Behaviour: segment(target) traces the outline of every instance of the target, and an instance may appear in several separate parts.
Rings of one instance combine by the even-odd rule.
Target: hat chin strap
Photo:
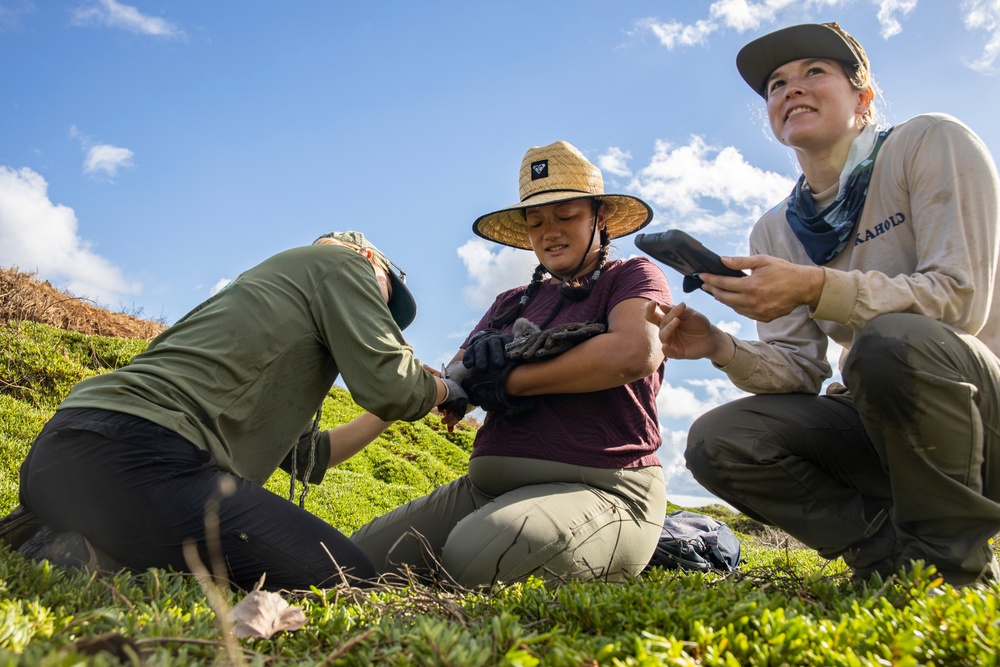
[[[556,277],[562,284],[576,277],[586,262],[589,251],[593,244],[597,231],[598,221],[598,217],[597,213],[601,204],[595,199],[593,200],[593,223],[591,235],[587,248],[577,266],[566,277],[553,273],[551,274]]]
[[[595,209],[594,222],[587,253],[585,252],[581,261],[574,270],[570,273],[568,278],[564,278],[554,273],[551,274],[561,282],[558,301],[549,315],[543,323],[537,326],[544,330],[552,321],[561,309],[566,299],[566,295],[561,288],[566,285],[567,280],[572,280],[585,264],[589,249],[592,245],[597,231],[597,218],[596,211],[600,204],[596,204]],[[599,278],[601,273],[600,265],[593,273],[591,278],[592,282],[596,282]]]

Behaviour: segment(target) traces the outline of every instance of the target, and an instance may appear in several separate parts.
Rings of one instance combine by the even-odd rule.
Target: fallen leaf
[[[306,624],[306,618],[301,607],[291,606],[279,595],[273,592],[254,590],[234,606],[228,618],[233,625],[235,634],[239,639],[252,637],[268,639],[277,632],[298,630]]]

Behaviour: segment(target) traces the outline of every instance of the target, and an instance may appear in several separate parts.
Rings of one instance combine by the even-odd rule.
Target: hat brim
[[[766,83],[775,69],[789,62],[805,58],[826,58],[850,63],[856,65],[860,63],[858,55],[838,32],[831,28],[820,24],[804,24],[786,28],[767,34],[748,43],[739,52],[736,59],[737,68],[742,77],[753,90],[766,99]]]
[[[391,269],[387,271],[389,277],[391,289],[391,296],[387,305],[393,318],[401,331],[407,328],[415,319],[417,310],[415,301],[410,291],[398,276]]]
[[[479,217],[473,224],[473,232],[482,238],[515,248],[532,250],[523,211],[528,208],[561,202],[593,198],[605,203],[605,220],[609,238],[614,239],[636,232],[646,226],[653,218],[652,208],[639,198],[627,195],[582,193],[578,194],[568,194],[565,190],[538,194],[523,202]]]
[[[314,245],[324,239],[331,239],[339,243],[346,243],[361,249],[372,251],[377,262],[389,277],[391,293],[390,299],[387,305],[393,318],[400,330],[405,329],[416,317],[416,305],[415,300],[403,281],[393,270],[391,261],[360,232],[352,231],[342,232],[331,232],[321,236],[313,242]]]

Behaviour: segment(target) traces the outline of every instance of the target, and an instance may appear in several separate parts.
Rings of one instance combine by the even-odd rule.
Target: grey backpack
[[[658,566],[668,569],[679,569],[705,571],[718,570],[729,572],[736,570],[741,558],[741,544],[727,524],[705,515],[684,510],[678,510],[666,516],[656,550],[645,570]]]

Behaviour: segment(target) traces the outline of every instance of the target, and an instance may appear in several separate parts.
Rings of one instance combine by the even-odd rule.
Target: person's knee
[[[489,586],[501,581],[509,581],[529,574],[536,569],[532,563],[543,553],[549,552],[549,560],[541,565],[545,570],[560,572],[565,569],[561,562],[556,562],[566,551],[573,534],[551,521],[545,521],[544,517],[524,518],[519,524],[488,531],[489,521],[481,521],[474,525],[458,526],[451,534],[441,554],[442,566],[459,585],[470,589],[482,586]]]
[[[704,417],[695,420],[689,430],[684,454],[685,464],[697,481],[709,475],[712,469],[713,457],[710,450],[715,448],[718,442],[714,435],[714,430]]]
[[[616,551],[622,541],[622,521],[633,522],[614,504],[608,502],[605,494],[594,489],[564,490],[532,499],[527,497],[503,511],[487,512],[461,521],[451,533],[441,553],[442,565],[458,584],[468,588],[515,581],[531,575],[564,579],[591,579],[605,576]]]
[[[687,468],[691,471],[696,480],[703,483],[708,482],[717,477],[719,469],[725,466],[728,461],[747,459],[745,448],[739,445],[737,433],[742,430],[737,424],[742,423],[742,406],[731,403],[715,408],[696,419],[689,429],[684,457]]]
[[[886,390],[895,392],[908,385],[918,369],[912,358],[914,348],[919,348],[922,341],[940,337],[942,324],[928,317],[911,313],[887,313],[874,318],[865,325],[855,338],[844,364],[843,374],[846,382],[853,394],[857,394],[861,388],[867,386],[875,391]]]

